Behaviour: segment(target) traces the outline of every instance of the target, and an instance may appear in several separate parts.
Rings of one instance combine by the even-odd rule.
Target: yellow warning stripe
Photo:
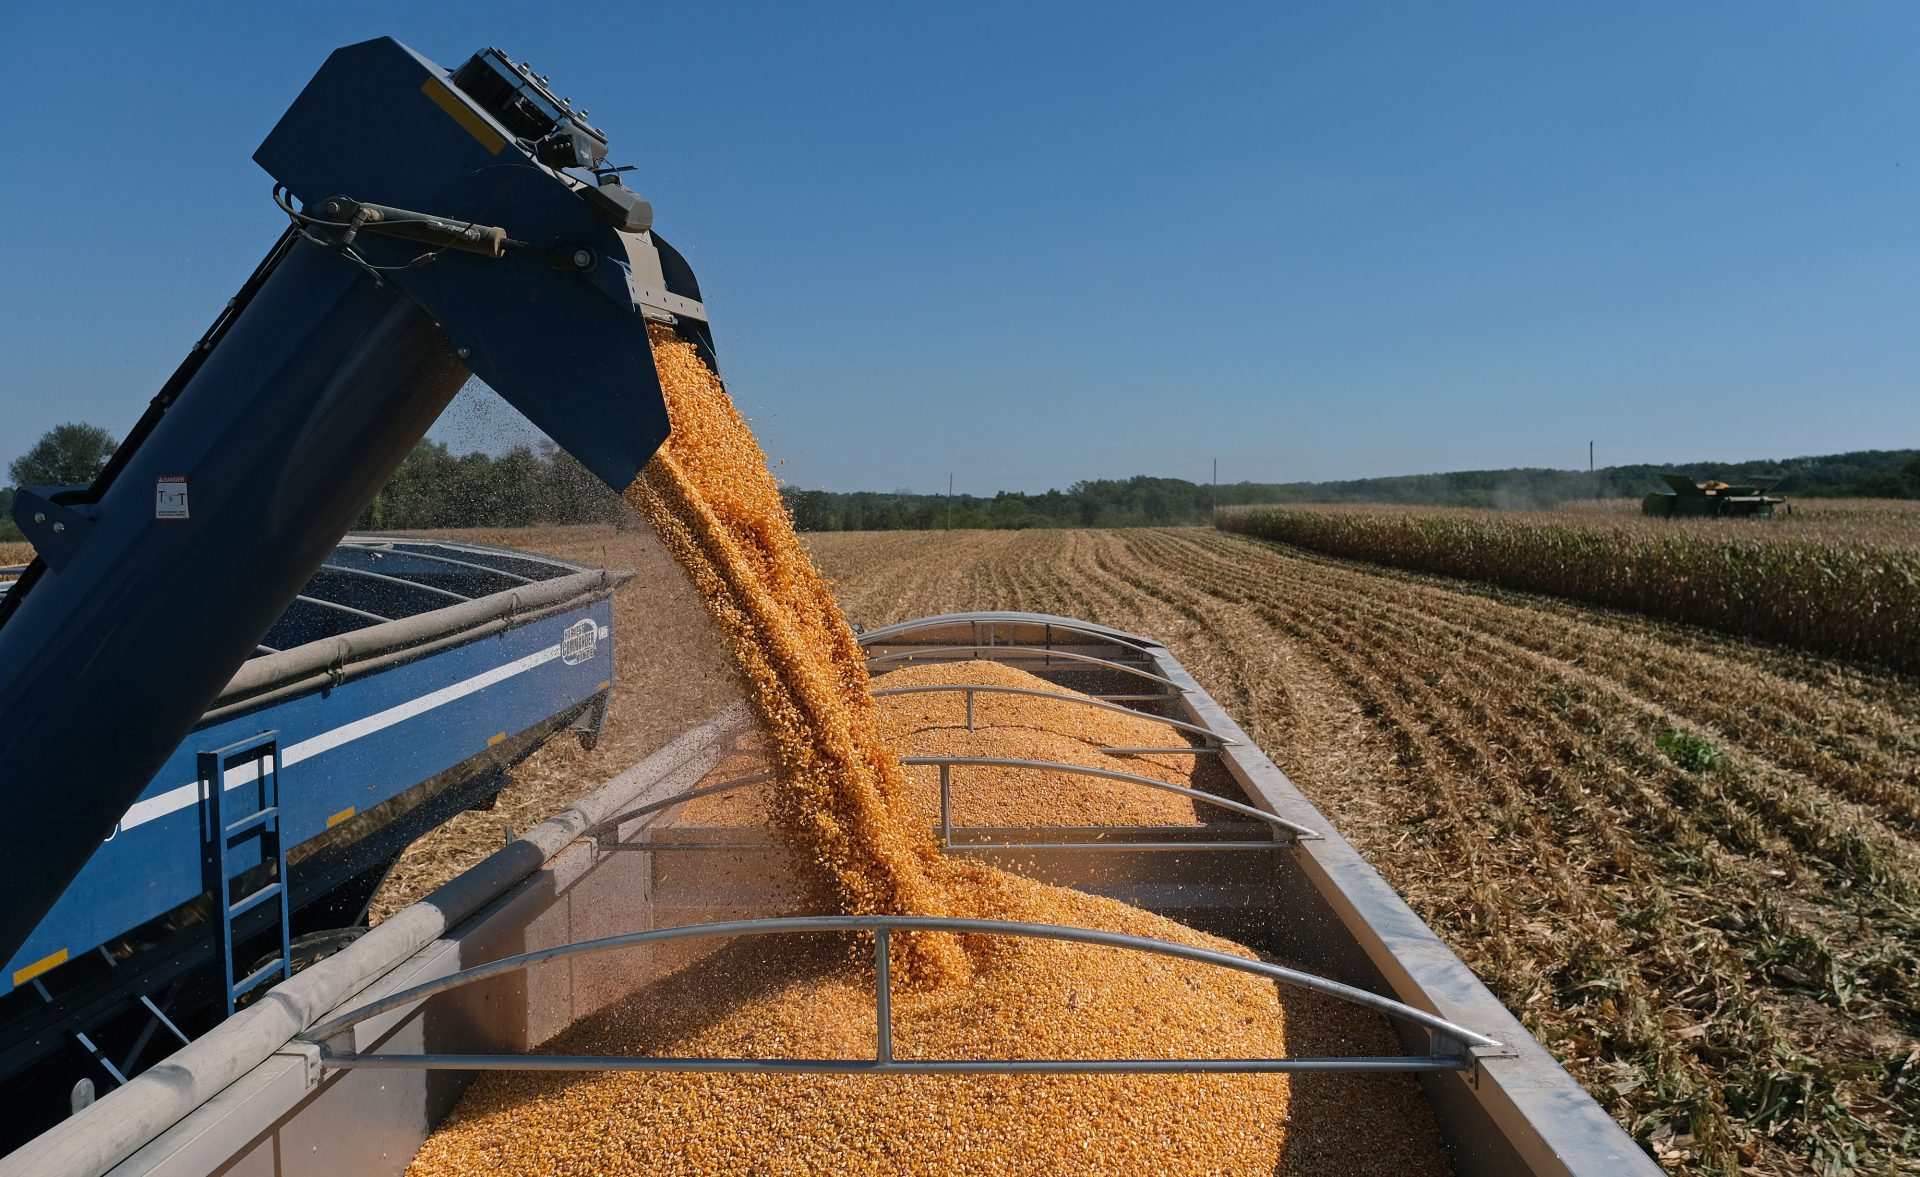
[[[498,154],[506,144],[506,140],[480,115],[471,108],[443,82],[438,77],[428,77],[421,90],[437,105],[465,129],[491,153]]]
[[[598,685],[597,690],[607,690],[611,685],[610,680],[603,680]]]
[[[327,822],[327,827],[331,828],[351,818],[357,811],[357,807],[349,806],[344,809],[330,816]]]
[[[490,737],[487,741],[487,746],[492,747],[502,742],[506,737],[506,733],[502,731]]]
[[[69,955],[68,950],[63,948],[35,962],[15,971],[12,976],[13,984],[17,987],[43,974],[65,962]]]

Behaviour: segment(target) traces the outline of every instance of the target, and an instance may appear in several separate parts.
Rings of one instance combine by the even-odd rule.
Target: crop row
[[[813,536],[849,612],[871,624],[970,607],[1067,612],[1161,639],[1601,1103],[1674,1172],[1694,1175],[1901,1171],[1920,1137],[1920,955],[1915,903],[1920,753],[1912,723],[1920,684],[1910,678],[1542,597],[1514,598],[1230,535],[1179,530]]]
[[[1221,529],[1337,556],[1579,600],[1908,671],[1920,671],[1920,551],[1902,547],[1774,537],[1737,523],[1737,535],[1580,521],[1507,520],[1481,515],[1265,507],[1222,509],[1215,523]]]

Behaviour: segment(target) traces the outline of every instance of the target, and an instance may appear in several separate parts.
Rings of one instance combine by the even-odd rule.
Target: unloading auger
[[[714,361],[700,289],[683,257],[652,231],[652,211],[608,161],[606,136],[528,67],[491,48],[451,72],[385,37],[335,51],[255,153],[291,225],[159,394],[91,486],[20,488],[13,511],[38,557],[0,604],[0,794],[10,819],[0,830],[9,902],[0,905],[0,960],[18,948],[378,490],[470,375],[491,386],[610,486],[623,491],[669,433],[646,322],[668,322]]]

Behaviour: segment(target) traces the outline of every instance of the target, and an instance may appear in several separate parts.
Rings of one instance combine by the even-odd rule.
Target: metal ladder
[[[231,1017],[241,996],[270,981],[291,976],[290,927],[286,859],[278,794],[282,767],[275,729],[222,748],[197,754],[203,801],[203,863],[207,888],[217,905],[214,915],[215,953],[224,972],[225,1014]],[[258,907],[274,904],[278,915],[278,957],[237,980],[235,922]],[[259,863],[272,866],[266,883],[235,901],[233,893],[236,877],[229,864],[229,852],[250,838],[259,841]],[[245,815],[228,822],[225,813],[228,774],[237,768],[244,770],[238,783],[230,788],[258,801],[256,807]],[[250,778],[243,774],[246,767],[253,769]]]

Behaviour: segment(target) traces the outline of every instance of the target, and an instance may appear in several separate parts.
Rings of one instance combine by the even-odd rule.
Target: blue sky
[[[730,386],[791,482],[847,489],[1012,489],[1139,473],[1283,481],[1510,465],[1583,465],[1591,437],[1603,462],[1759,457],[1920,444],[1920,7],[1905,3],[1535,3],[1050,4],[354,5],[12,5],[0,18],[0,85],[16,143],[0,182],[8,256],[0,277],[0,462],[59,420],[86,419],[123,431],[280,229],[252,150],[331,47],[388,33],[449,66],[489,43],[531,60],[592,115],[703,281]],[[467,449],[522,435],[508,410],[464,398],[438,434]]]

